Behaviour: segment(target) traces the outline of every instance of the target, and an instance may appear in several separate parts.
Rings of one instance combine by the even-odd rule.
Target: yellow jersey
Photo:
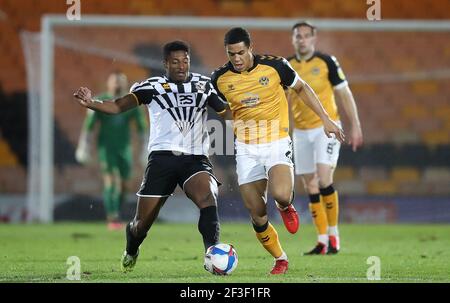
[[[315,52],[312,57],[305,61],[300,60],[295,56],[288,59],[290,64],[302,79],[312,87],[327,112],[332,120],[337,121],[340,119],[334,95],[334,88],[338,88],[347,85],[346,78],[335,57],[325,54],[319,52]],[[307,106],[293,90],[289,90],[288,94],[294,119],[294,127],[300,129],[310,129],[322,126],[322,122],[318,116]]]
[[[294,86],[298,79],[298,76],[285,58],[268,55],[258,55],[254,54],[254,65],[248,70],[244,72],[239,72],[234,69],[230,61],[213,72],[211,79],[212,83],[218,94],[224,101],[228,103],[233,116],[234,124],[234,130],[237,140],[249,144],[255,144],[268,143],[288,136],[289,132],[289,117],[288,112],[289,108],[284,88]]]

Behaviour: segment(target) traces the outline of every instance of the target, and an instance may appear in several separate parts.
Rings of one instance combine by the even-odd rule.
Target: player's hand
[[[363,138],[362,131],[360,126],[354,126],[356,127],[352,127],[350,134],[348,142],[348,144],[352,146],[353,153],[354,152],[356,152],[357,148],[362,146],[363,142]]]
[[[324,129],[326,136],[330,138],[333,136],[330,134],[334,134],[337,140],[342,143],[345,142],[345,136],[342,128],[335,122],[329,118],[328,118],[323,121],[324,125]]]
[[[92,100],[92,93],[90,89],[85,87],[81,87],[77,89],[73,95],[78,102],[79,103],[83,106],[85,107],[89,107],[87,106],[95,101]]]

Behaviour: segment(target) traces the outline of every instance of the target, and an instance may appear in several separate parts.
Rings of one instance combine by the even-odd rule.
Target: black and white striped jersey
[[[165,76],[152,77],[144,81],[135,83],[130,89],[130,93],[134,94],[140,104],[146,104],[148,108],[150,123],[150,135],[148,148],[149,152],[160,150],[166,150],[197,155],[208,155],[209,147],[209,138],[207,126],[207,105],[211,106],[216,112],[223,112],[226,105],[218,98],[217,93],[210,81],[210,78],[197,73],[190,73],[188,79],[184,82],[173,82]]]

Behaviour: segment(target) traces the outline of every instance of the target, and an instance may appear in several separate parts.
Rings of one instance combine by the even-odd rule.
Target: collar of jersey
[[[259,63],[259,55],[255,54],[254,55],[254,62],[251,68],[250,68],[246,71],[244,73],[250,73],[253,69],[257,68],[256,67]],[[238,74],[239,74],[243,73],[235,70],[231,62],[228,63],[231,71]]]
[[[316,57],[317,53],[317,51],[314,51],[312,56],[309,59],[305,60],[300,60],[297,55],[296,53],[295,57],[296,61],[299,62],[309,62]]]
[[[168,77],[166,76],[168,75],[164,75],[164,77],[167,81],[168,82],[176,84],[186,83],[190,82],[193,76],[192,73],[189,72],[189,74],[186,80],[181,82],[177,82],[173,81]]]

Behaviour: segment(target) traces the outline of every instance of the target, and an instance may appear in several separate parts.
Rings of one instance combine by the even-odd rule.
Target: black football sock
[[[142,236],[138,237],[134,236],[132,232],[131,231],[131,226],[132,222],[131,222],[126,225],[126,239],[127,241],[126,250],[129,255],[135,256],[137,253],[139,247],[148,234],[146,233]]]
[[[206,252],[207,248],[218,243],[220,234],[220,225],[218,215],[217,206],[209,206],[204,208],[200,209],[200,217],[198,223],[198,229],[201,234],[203,238],[203,242],[205,247]]]

